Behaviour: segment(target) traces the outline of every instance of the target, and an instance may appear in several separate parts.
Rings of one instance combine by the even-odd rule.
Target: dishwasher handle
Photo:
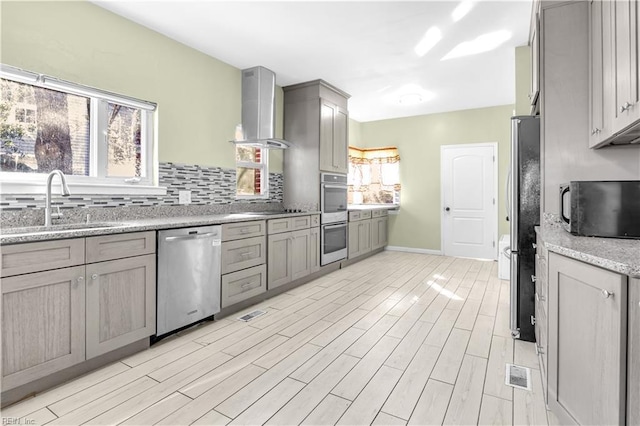
[[[189,240],[204,239],[214,237],[218,236],[217,235],[216,233],[206,233],[202,234],[193,234],[181,236],[175,236],[165,237],[164,240],[168,242],[179,241]]]

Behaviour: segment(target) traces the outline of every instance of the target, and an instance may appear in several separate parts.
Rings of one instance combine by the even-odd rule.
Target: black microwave
[[[567,231],[575,235],[588,236],[640,239],[640,181],[572,181],[567,184],[560,185],[560,215],[563,225]]]

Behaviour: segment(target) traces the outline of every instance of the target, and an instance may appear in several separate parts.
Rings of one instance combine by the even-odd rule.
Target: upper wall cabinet
[[[590,147],[596,148],[612,144],[627,144],[640,142],[640,75],[638,65],[638,21],[640,11],[636,0],[619,0],[614,2],[594,0],[590,5]]]
[[[539,113],[539,102],[540,68],[539,64],[540,46],[539,40],[540,26],[540,21],[539,17],[540,5],[540,1],[534,1],[533,4],[529,41],[531,59],[531,78],[529,98],[531,103],[531,114],[535,115]]]

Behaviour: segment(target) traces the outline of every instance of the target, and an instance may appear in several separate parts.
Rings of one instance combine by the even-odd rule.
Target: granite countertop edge
[[[569,233],[556,223],[544,223],[535,229],[545,246],[549,251],[562,255],[615,272],[635,278],[640,278],[640,240],[576,236]]]
[[[235,214],[219,214],[200,216],[163,217],[116,221],[111,222],[115,226],[46,231],[40,232],[16,234],[0,234],[0,246],[13,244],[94,236],[127,233],[131,232],[154,231],[168,229],[196,226],[219,225],[228,223],[244,222],[321,214],[318,210],[309,212],[272,214],[261,214],[257,213],[241,217]]]

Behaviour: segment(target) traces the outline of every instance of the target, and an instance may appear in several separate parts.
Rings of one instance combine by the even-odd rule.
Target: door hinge
[[[535,325],[536,323],[536,319],[533,315],[531,316],[530,317],[531,325]]]
[[[493,247],[494,249],[495,247],[495,239],[492,243]]]
[[[496,158],[495,159],[495,155],[492,156],[493,162],[495,162]]]
[[[496,203],[496,201],[494,197],[493,199],[493,205],[497,204]]]

